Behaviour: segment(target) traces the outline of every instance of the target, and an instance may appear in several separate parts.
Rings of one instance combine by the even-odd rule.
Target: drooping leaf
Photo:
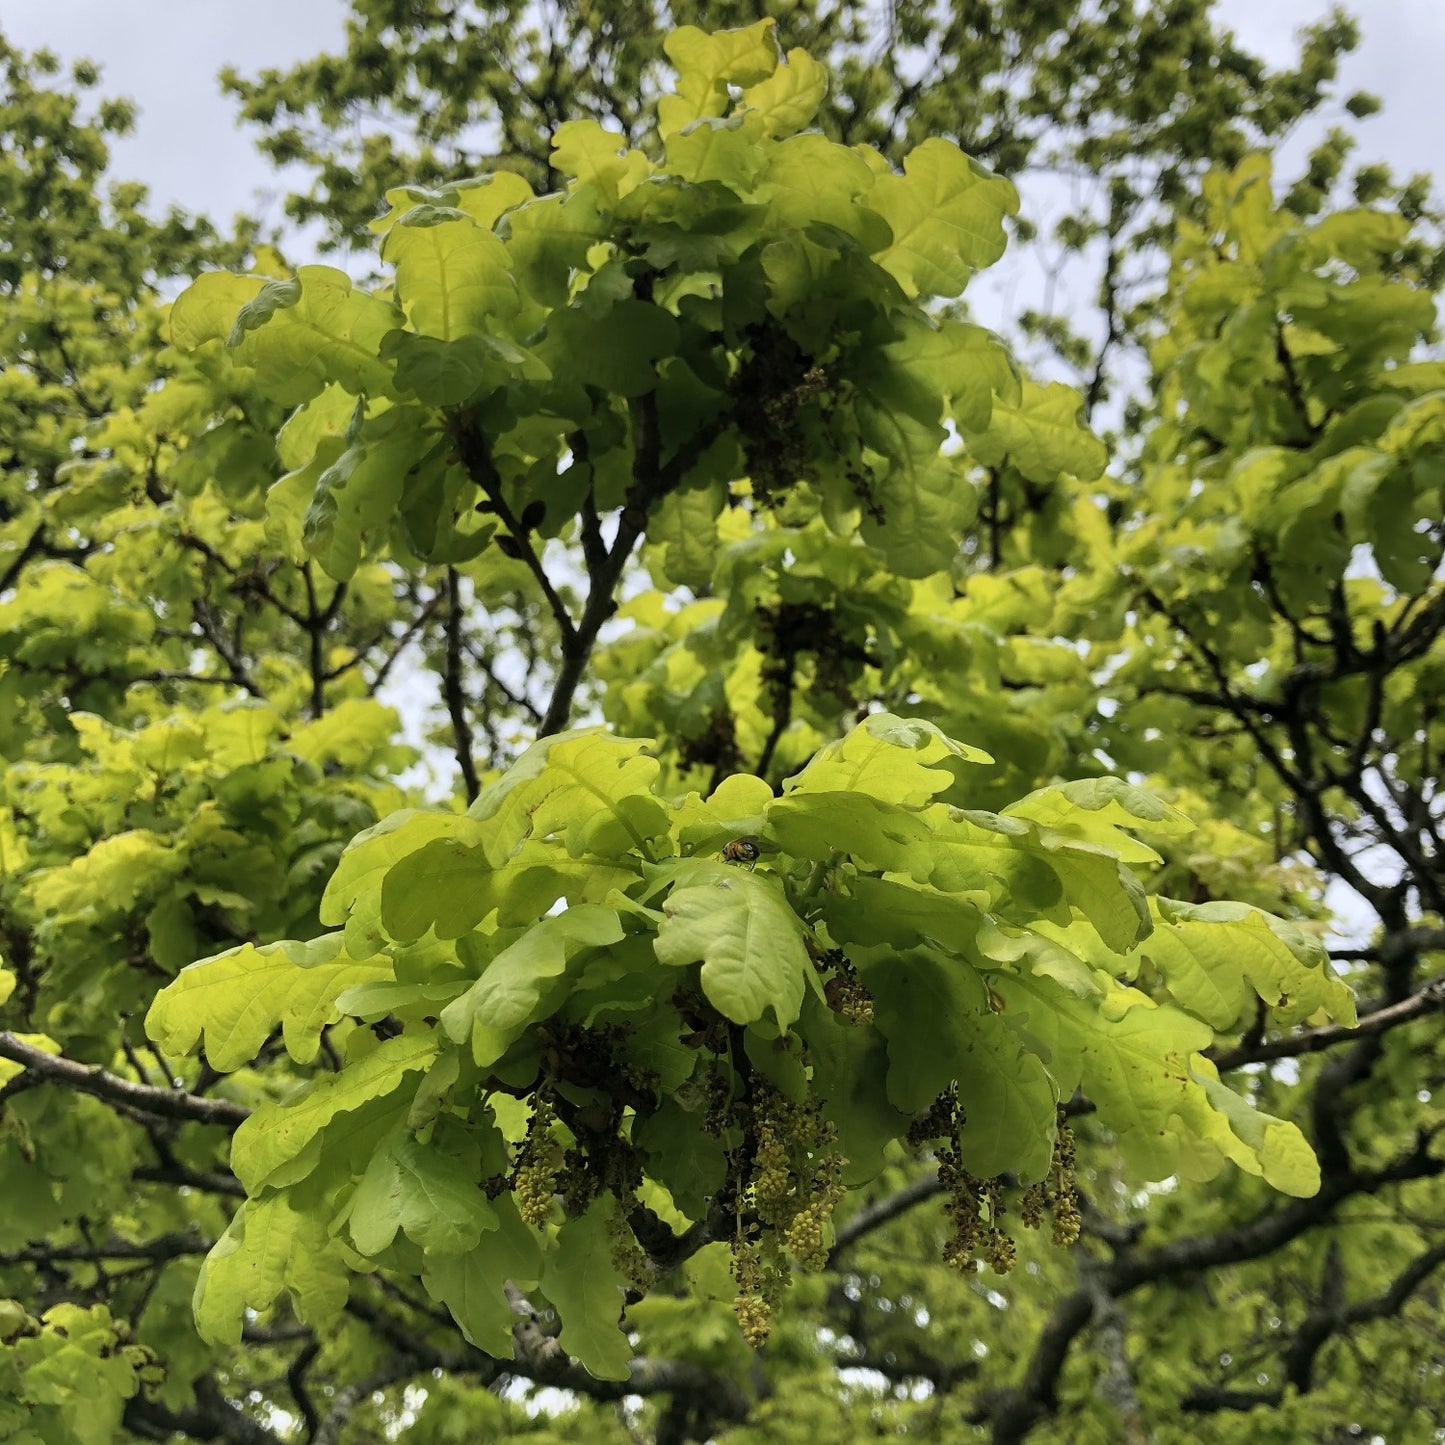
[[[194,1304],[196,1323],[202,1337],[211,1344],[239,1345],[246,1310],[265,1311],[287,1289],[300,1319],[324,1327],[341,1312],[349,1292],[349,1276],[334,1242],[328,1237],[323,1216],[296,1208],[284,1194],[272,1194],[261,1200],[248,1200],[236,1213],[226,1231],[207,1256],[196,1282]]]
[[[562,1225],[548,1254],[541,1285],[563,1322],[559,1343],[597,1379],[626,1380],[632,1350],[619,1325],[624,1280],[612,1261],[603,1207],[595,1207],[586,1214]]]
[[[232,1140],[232,1169],[252,1195],[276,1172],[296,1160],[333,1120],[404,1088],[408,1075],[427,1068],[439,1048],[435,1038],[403,1035],[386,1040],[362,1060],[319,1079],[292,1103],[263,1105],[242,1123]]]
[[[619,943],[624,933],[616,910],[596,905],[580,905],[538,922],[488,963],[480,979],[443,1011],[440,1022],[451,1038],[461,1044],[470,1040],[477,1064],[494,1063],[529,1024],[556,1005],[556,983],[577,953]]]
[[[363,1254],[375,1256],[388,1249],[399,1228],[417,1244],[443,1254],[463,1253],[474,1248],[483,1233],[497,1225],[497,1216],[472,1170],[460,1160],[418,1141],[406,1126],[400,1127],[373,1154],[352,1199],[347,1219],[352,1240]]]
[[[1155,906],[1159,923],[1145,946],[1180,1003],[1222,1029],[1238,1020],[1248,1001],[1255,996],[1271,1007],[1282,1026],[1297,1023],[1318,1014],[1343,1024],[1355,1023],[1353,995],[1335,975],[1322,946],[1294,925],[1243,904],[1220,902],[1193,905],[1160,899]]]
[[[988,987],[971,966],[930,949],[893,950],[871,949],[860,971],[872,994],[877,1027],[887,1040],[889,1064],[887,1082],[889,1101],[904,1114],[922,1114],[945,1087],[956,1082],[966,1121],[959,1138],[963,1159],[970,1172],[983,1179],[1012,1169],[1025,1179],[1042,1179],[1050,1164],[1059,1087],[1036,1054],[1023,1047],[992,1008]]]
[[[503,1288],[509,1282],[524,1290],[541,1283],[543,1257],[535,1233],[522,1221],[509,1197],[495,1201],[496,1228],[482,1234],[476,1245],[463,1253],[451,1255],[428,1250],[423,1277],[428,1293],[447,1307],[468,1341],[498,1358],[509,1358],[513,1347],[511,1333],[517,1319]]]

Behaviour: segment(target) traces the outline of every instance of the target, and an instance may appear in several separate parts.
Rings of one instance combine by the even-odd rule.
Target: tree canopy
[[[1332,137],[1287,187],[1258,148],[1322,103],[1353,28],[1338,17],[1306,37],[1298,68],[1271,73],[1216,29],[1207,5],[893,7],[887,56],[864,43],[862,8],[800,6],[774,18],[560,6],[534,35],[531,9],[356,2],[345,55],[232,86],[275,155],[318,168],[294,214],[325,219],[356,265],[292,264],[252,227],[231,238],[101,180],[123,106],[83,107],[95,74],[6,49],[0,398],[0,1436],[36,1445],[130,1441],[647,1440],[927,1439],[1432,1440],[1442,1400],[1441,1039],[1445,368],[1433,346],[1441,261],[1422,186],[1367,167],[1339,194],[1348,141]],[[1082,385],[1032,375],[967,311],[967,286],[1028,231],[1010,175],[1065,164],[1098,179],[1105,211],[1077,213],[1061,240],[1103,264],[1097,335],[1025,314],[1013,339],[1046,341]],[[1148,375],[1111,447],[1089,427],[1126,345],[1147,351]],[[414,122],[416,150],[381,141],[388,116]],[[361,116],[359,157],[334,133]]]

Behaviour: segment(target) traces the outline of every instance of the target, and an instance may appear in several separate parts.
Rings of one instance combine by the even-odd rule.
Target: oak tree
[[[1138,323],[1153,373],[1137,458],[1110,463],[1075,390],[1031,380],[958,300],[1004,249],[1015,188],[938,134],[842,129],[823,65],[760,24],[672,31],[628,128],[604,126],[574,86],[546,137],[553,184],[518,167],[386,189],[372,285],[176,219],[153,229],[130,192],[98,200],[99,135],[43,82],[18,94],[37,144],[8,156],[7,195],[57,196],[6,277],[4,510],[0,514],[1,991],[0,1424],[20,1441],[464,1439],[506,1432],[573,1440],[911,1436],[1018,1440],[1054,1420],[1075,1439],[1430,1438],[1440,1390],[1439,967],[1443,372],[1431,355],[1435,255],[1397,208],[1279,206],[1262,157],[1214,170],[1175,225],[1168,287]],[[156,285],[204,256],[215,263],[169,305]],[[85,239],[137,229],[125,266]],[[419,753],[381,693],[433,730]],[[415,779],[446,748],[455,787]]]

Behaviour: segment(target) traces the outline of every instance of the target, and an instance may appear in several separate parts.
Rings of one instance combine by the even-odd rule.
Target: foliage
[[[818,101],[816,123],[831,140],[877,147],[895,165],[924,139],[943,136],[1021,187],[1028,204],[1012,228],[1020,279],[1043,273],[1051,283],[1035,303],[1004,319],[1013,339],[1080,384],[1089,413],[1112,398],[1108,420],[1140,420],[1131,356],[1149,318],[1176,213],[1193,205],[1201,177],[1212,165],[1234,166],[1252,149],[1277,144],[1310,117],[1342,114],[1330,95],[1340,61],[1359,41],[1357,24],[1337,9],[1301,33],[1298,57],[1277,68],[1245,49],[1213,13],[1212,1],[975,0],[944,6],[792,0],[771,8],[782,47],[827,59],[832,81]],[[222,77],[273,163],[309,171],[311,186],[287,200],[291,217],[325,228],[329,245],[364,248],[378,198],[401,174],[431,188],[494,169],[522,176],[539,193],[560,184],[553,148],[564,126],[584,116],[620,133],[632,149],[656,146],[655,105],[672,80],[663,38],[677,26],[744,27],[760,18],[757,6],[733,3],[648,5],[486,0],[426,4],[352,0],[341,49],[284,70]],[[1335,124],[1315,148],[1287,196],[1296,214],[1313,215],[1346,183],[1361,201],[1395,200],[1413,218],[1427,205],[1428,177],[1398,178],[1380,163],[1347,168],[1354,139]],[[1368,116],[1379,99],[1360,92],[1344,98],[1345,115]]]
[[[655,38],[628,52],[629,135],[598,124],[580,67],[547,134],[560,189],[537,194],[518,169],[387,191],[377,284],[173,227],[127,270],[104,272],[106,211],[55,207],[49,251],[7,276],[5,469],[0,484],[0,1111],[0,1421],[20,1439],[444,1440],[507,1432],[554,1439],[1021,1438],[1051,1421],[1078,1440],[1320,1438],[1355,1429],[1428,1440],[1439,1395],[1439,1055],[1441,647],[1442,375],[1430,351],[1435,255],[1406,217],[1375,205],[1320,214],[1216,134],[1182,157],[1225,158],[1181,219],[1151,339],[1154,403],[1136,460],[1107,465],[1074,391],[1030,381],[956,298],[1002,252],[1014,188],[931,131],[957,87],[924,85],[883,124],[891,81],[837,51],[843,89],[767,23],[667,37],[673,85],[658,95]],[[102,133],[44,90],[17,91],[21,119],[103,166]],[[457,794],[424,793],[383,692],[456,756]],[[1249,79],[1286,119],[1313,105],[1343,27],[1293,85]],[[209,270],[169,307],[152,286],[198,251],[249,271]],[[1085,54],[1037,70],[1033,109]]]

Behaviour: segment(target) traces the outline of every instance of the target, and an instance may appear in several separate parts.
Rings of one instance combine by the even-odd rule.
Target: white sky
[[[113,176],[147,182],[158,209],[173,203],[225,223],[234,213],[260,210],[279,221],[279,198],[286,190],[274,168],[255,150],[251,132],[237,125],[235,102],[221,94],[217,74],[228,63],[249,76],[266,67],[284,66],[340,46],[347,6],[339,0],[55,0],[0,0],[0,30],[11,43],[29,51],[46,46],[67,62],[87,57],[102,67],[101,94],[132,98],[141,111],[133,135],[113,145]]]
[[[10,41],[28,49],[46,45],[67,61],[85,56],[103,65],[103,92],[133,98],[142,110],[135,135],[115,147],[115,175],[146,181],[158,204],[175,203],[224,221],[236,212],[257,210],[277,218],[283,183],[237,124],[233,103],[220,95],[215,74],[228,62],[248,74],[339,47],[346,8],[344,0],[185,0],[0,0],[0,28]],[[1385,97],[1385,112],[1360,126],[1363,157],[1387,160],[1405,173],[1438,165],[1440,76],[1445,74],[1445,0],[1355,0],[1349,8],[1361,19],[1365,44],[1347,62],[1340,93],[1366,88]],[[1286,55],[1297,27],[1326,13],[1328,0],[1219,0],[1218,13],[1247,47],[1277,61]]]

